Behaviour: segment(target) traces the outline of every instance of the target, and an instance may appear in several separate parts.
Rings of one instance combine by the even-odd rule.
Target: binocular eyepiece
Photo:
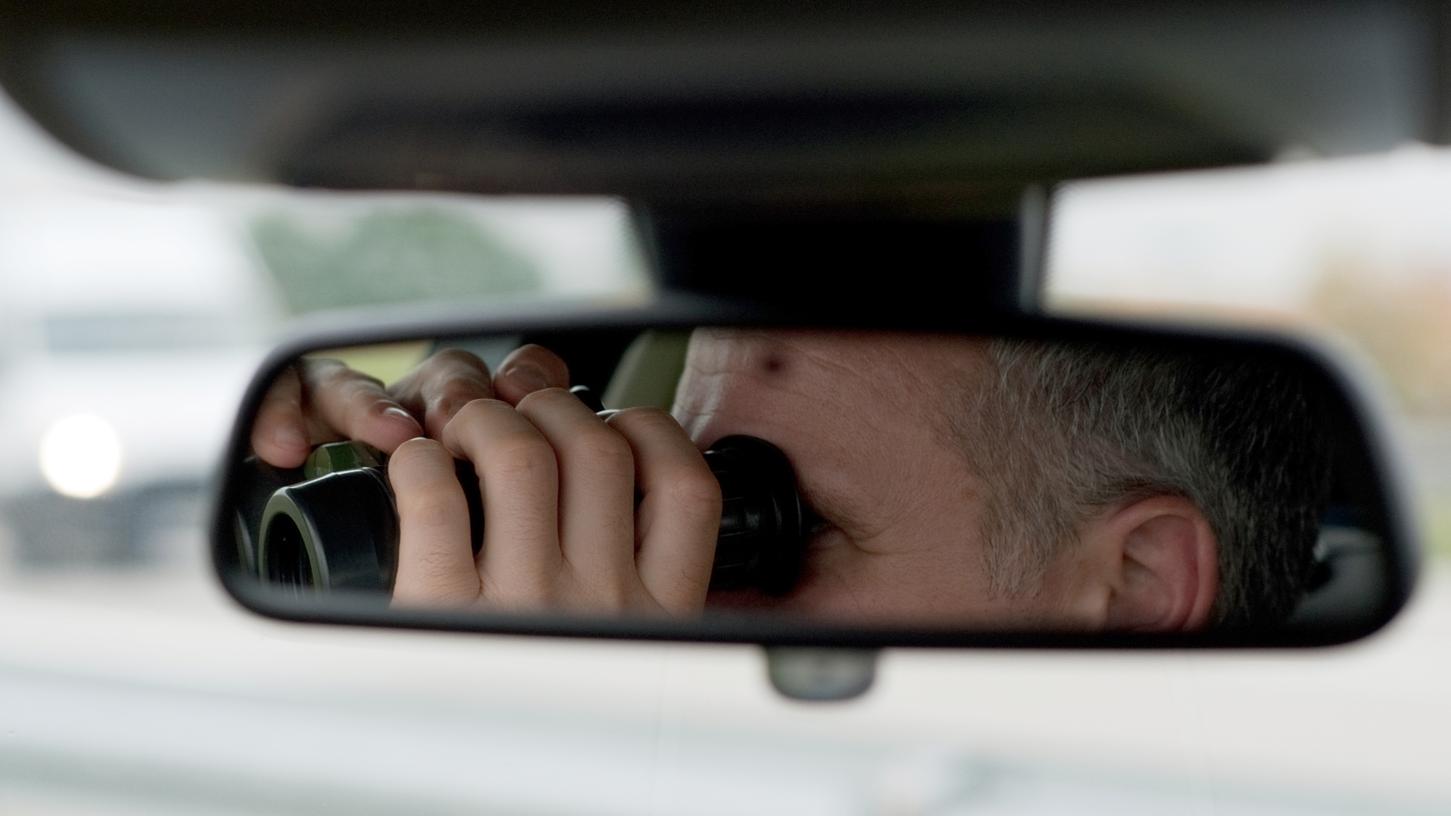
[[[275,469],[252,458],[245,462],[252,488],[239,498],[234,525],[241,565],[271,586],[300,593],[339,590],[391,592],[397,566],[399,528],[394,498],[385,476],[386,456],[362,443],[342,442],[318,446],[301,469]],[[723,506],[710,585],[712,589],[757,588],[776,595],[788,591],[798,577],[802,551],[811,525],[796,489],[794,474],[784,454],[770,443],[748,436],[726,436],[704,453],[707,464],[721,485]],[[456,460],[456,472],[468,502],[474,551],[481,548],[486,515],[474,469],[468,461]]]

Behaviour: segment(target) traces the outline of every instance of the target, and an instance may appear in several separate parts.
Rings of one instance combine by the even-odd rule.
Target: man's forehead
[[[973,403],[962,396],[985,386],[984,377],[991,372],[985,340],[969,336],[891,332],[712,328],[699,330],[692,341],[686,376],[677,394],[676,411],[695,416],[724,409],[742,419],[755,412],[770,413],[769,419],[789,425],[807,421],[826,431],[844,432],[860,418],[876,435],[902,443],[921,443],[927,433],[939,440],[956,437],[950,431],[963,419],[954,415]]]
[[[839,368],[849,371],[867,367],[880,371],[893,369],[905,371],[942,367],[973,368],[985,358],[985,340],[973,336],[860,330],[732,328],[709,327],[695,330],[690,346],[691,355],[722,363],[769,365],[773,357],[794,358],[818,364],[824,368]]]

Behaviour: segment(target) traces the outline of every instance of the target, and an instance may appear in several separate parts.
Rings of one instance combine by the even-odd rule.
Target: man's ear
[[[1158,495],[1121,505],[1095,520],[1084,532],[1084,544],[1101,582],[1099,589],[1107,591],[1102,623],[1106,629],[1125,631],[1191,631],[1208,625],[1219,586],[1217,540],[1211,527],[1200,509],[1186,498],[1170,495]]]

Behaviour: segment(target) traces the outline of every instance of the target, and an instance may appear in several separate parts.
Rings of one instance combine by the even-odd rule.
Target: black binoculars
[[[249,471],[235,512],[234,529],[241,565],[271,586],[301,593],[340,590],[391,592],[397,565],[399,527],[393,495],[385,475],[386,455],[357,442],[338,442],[317,447],[301,469],[278,469],[250,457],[241,465]],[[749,436],[724,437],[703,454],[722,489],[723,507],[710,585],[712,589],[756,588],[774,595],[789,591],[799,574],[802,551],[812,525],[797,491],[794,474],[785,455],[771,443]],[[455,469],[468,501],[474,550],[481,548],[486,515],[473,465],[457,459]]]

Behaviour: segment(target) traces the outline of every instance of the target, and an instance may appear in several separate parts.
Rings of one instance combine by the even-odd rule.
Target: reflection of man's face
[[[950,430],[948,419],[956,395],[982,377],[989,366],[982,341],[950,337],[792,331],[711,330],[695,331],[676,398],[674,415],[702,448],[731,433],[757,436],[778,445],[792,461],[804,498],[827,523],[809,543],[802,580],[791,594],[777,601],[782,607],[840,620],[975,622],[991,627],[1063,624],[1073,619],[1070,610],[1059,608],[1067,594],[1050,591],[1047,585],[1071,579],[1070,564],[1051,570],[1042,592],[1019,598],[994,597],[989,591],[980,532],[985,483],[969,468],[971,454]],[[711,603],[768,603],[764,598],[717,593]]]

